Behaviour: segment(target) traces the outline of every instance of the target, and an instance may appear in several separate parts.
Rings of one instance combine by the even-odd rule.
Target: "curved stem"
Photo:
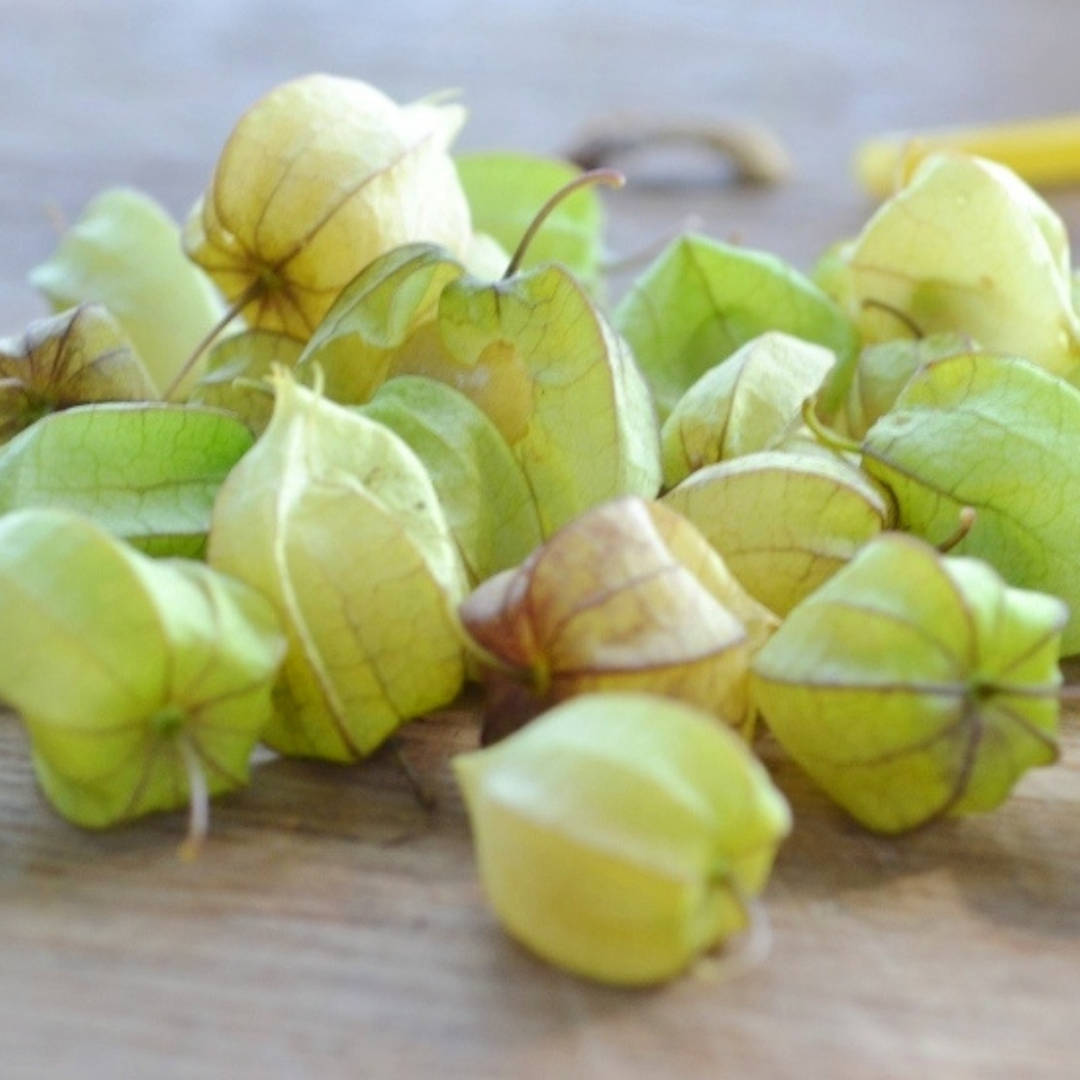
[[[599,167],[622,155],[672,144],[698,146],[730,162],[736,183],[776,184],[786,179],[791,171],[791,158],[786,148],[768,128],[750,121],[722,120],[710,123],[619,116],[611,118],[581,139],[569,152],[569,159],[586,168]]]
[[[864,309],[869,308],[889,314],[908,330],[914,339],[921,340],[926,336],[922,329],[909,314],[883,301],[872,298],[866,298],[862,300],[861,305]]]
[[[803,420],[817,441],[827,448],[841,454],[862,454],[862,446],[854,440],[843,437],[826,426],[818,417],[816,411],[816,396],[812,395],[804,399],[801,410]]]
[[[201,357],[226,328],[242,311],[249,303],[258,298],[266,288],[266,283],[257,277],[225,311],[219,319],[196,346],[192,353],[183,364],[162,393],[162,400],[171,401],[181,385]]]
[[[962,542],[972,529],[977,517],[976,510],[970,506],[965,506],[960,510],[958,524],[955,532],[937,545],[937,550],[942,554],[946,554]]]
[[[517,273],[531,243],[537,233],[551,213],[564,199],[574,192],[584,187],[599,184],[620,188],[625,184],[625,176],[615,169],[602,168],[585,172],[576,177],[553,194],[541,208],[530,224],[518,245],[503,276],[504,281]]]

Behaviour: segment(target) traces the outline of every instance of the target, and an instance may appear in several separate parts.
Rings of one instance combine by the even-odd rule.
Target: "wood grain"
[[[86,834],[59,821],[38,795],[18,722],[0,715],[0,1075],[6,1078],[557,1077],[1065,1078],[1075,1075],[1080,963],[1080,727],[1069,715],[1060,764],[1031,775],[1002,810],[891,841],[868,836],[830,807],[773,748],[765,754],[797,815],[765,900],[774,941],[766,961],[730,978],[712,964],[656,992],[614,992],[562,975],[527,956],[500,932],[477,886],[466,822],[447,766],[452,753],[476,743],[474,714],[465,706],[408,727],[402,737],[411,762],[439,796],[434,812],[421,810],[389,754],[355,769],[267,759],[248,790],[214,804],[212,840],[194,865],[175,857],[185,822],[170,815],[104,834]],[[936,4],[662,2],[509,4],[416,0],[407,6],[193,0],[180,4],[120,0],[5,0],[0,27],[0,330],[13,333],[44,310],[23,279],[54,242],[49,207],[70,218],[105,184],[137,183],[182,215],[200,190],[228,128],[246,105],[278,80],[316,68],[361,75],[403,99],[458,85],[473,112],[464,145],[558,152],[599,118],[618,112],[762,121],[786,143],[796,166],[789,182],[773,189],[738,189],[715,183],[716,162],[663,156],[635,160],[626,191],[608,198],[613,249],[635,252],[692,219],[706,231],[775,251],[805,267],[828,243],[855,230],[872,207],[851,181],[848,162],[858,140],[883,129],[1062,112],[1076,107],[1075,66],[1064,61],[1080,39],[1080,8],[1041,0]],[[1080,196],[1067,190],[1051,195],[1073,229],[1080,223]]]

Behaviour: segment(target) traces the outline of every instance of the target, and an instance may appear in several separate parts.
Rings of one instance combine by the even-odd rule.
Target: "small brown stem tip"
[[[975,523],[977,515],[974,507],[965,506],[960,510],[958,524],[956,530],[936,546],[941,554],[947,554],[967,537]]]

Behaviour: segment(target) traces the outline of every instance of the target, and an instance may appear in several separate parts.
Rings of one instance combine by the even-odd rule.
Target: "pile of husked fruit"
[[[619,177],[519,153],[452,155],[464,110],[442,99],[400,106],[363,82],[316,74],[276,87],[239,119],[186,223],[178,226],[145,194],[118,188],[96,198],[31,278],[54,311],[0,346],[0,696],[25,722],[39,784],[60,814],[93,829],[188,805],[192,851],[207,830],[209,798],[249,782],[254,748],[345,763],[366,759],[405,723],[454,702],[470,680],[483,685],[482,746],[454,759],[488,896],[509,931],[541,955],[585,976],[623,985],[661,982],[748,925],[792,813],[753,749],[761,727],[842,808],[868,829],[891,834],[1002,803],[1026,769],[1056,761],[1062,658],[1080,652],[1080,336],[1067,231],[1047,204],[1005,167],[960,153],[924,159],[854,237],[840,242],[806,275],[773,256],[689,233],[673,240],[607,310],[599,184]]]

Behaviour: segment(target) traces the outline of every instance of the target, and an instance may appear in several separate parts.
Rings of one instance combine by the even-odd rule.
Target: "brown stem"
[[[791,159],[786,149],[771,131],[759,124],[746,121],[722,120],[703,122],[629,116],[610,117],[582,137],[568,153],[570,159],[584,168],[602,167],[621,156],[659,146],[680,144],[700,147],[730,162],[737,182],[770,185],[784,181],[791,172]]]
[[[389,748],[393,759],[405,777],[415,798],[422,809],[429,812],[435,809],[437,805],[437,800],[434,793],[418,774],[406,754],[399,738],[392,738],[389,743]]]
[[[937,545],[937,550],[942,554],[947,554],[967,537],[975,523],[977,515],[976,510],[970,506],[964,506],[960,511],[958,525],[954,533]]]
[[[162,393],[162,400],[167,401],[172,400],[179,387],[201,357],[226,328],[242,311],[250,303],[261,295],[267,287],[265,282],[260,278],[256,278],[251,283],[227,309],[198,344]]]
[[[869,308],[881,311],[892,316],[908,330],[914,339],[921,340],[925,337],[925,333],[909,314],[883,301],[872,298],[866,298],[862,300],[861,305],[864,309]]]
[[[533,239],[550,214],[567,196],[584,187],[600,184],[618,188],[625,184],[625,176],[616,170],[604,168],[592,170],[579,175],[555,192],[540,209],[525,232],[504,274],[504,280],[513,276],[518,270]]]

